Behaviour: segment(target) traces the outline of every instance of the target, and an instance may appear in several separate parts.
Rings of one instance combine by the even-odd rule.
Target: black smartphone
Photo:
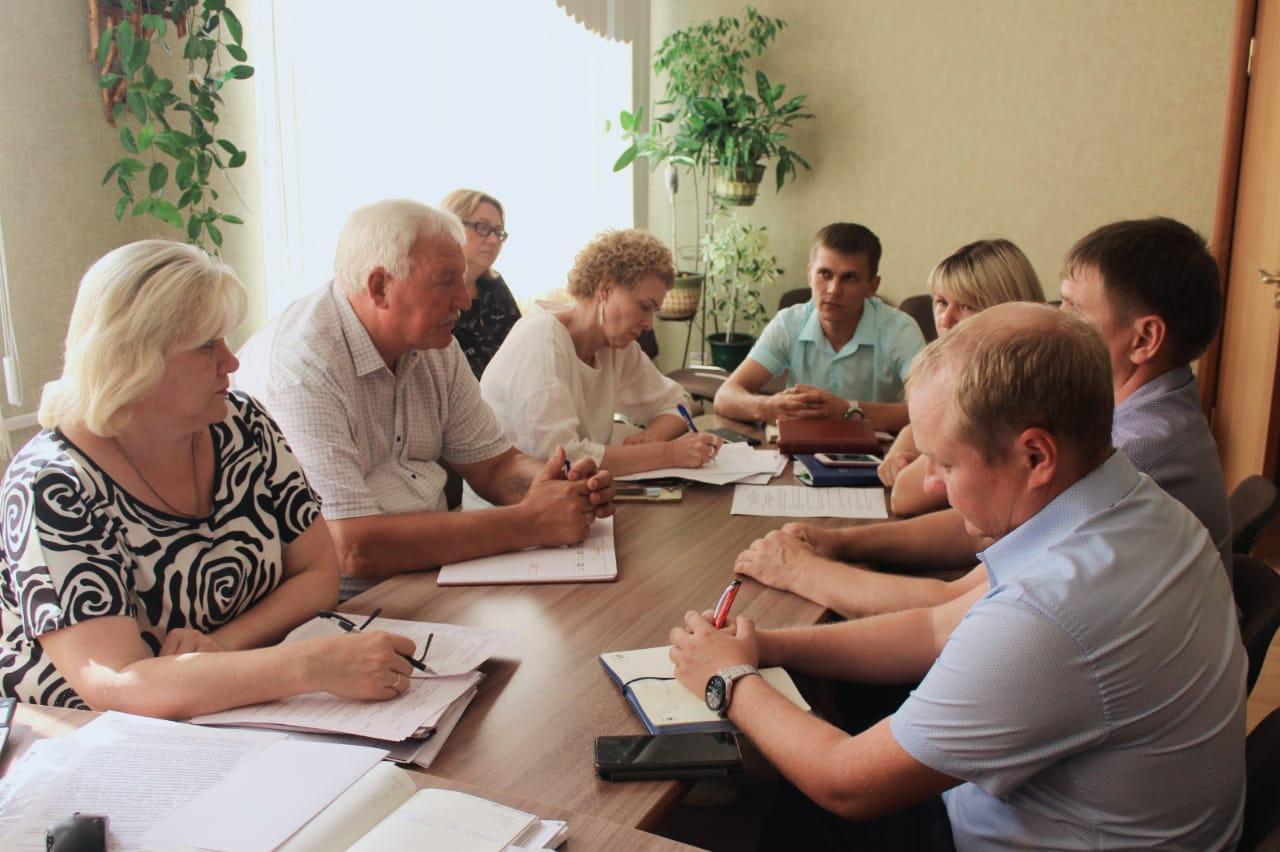
[[[728,732],[650,735],[646,736],[603,736],[595,739],[595,770],[600,777],[612,781],[641,780],[665,780],[731,776],[742,772],[742,758],[736,734]]]

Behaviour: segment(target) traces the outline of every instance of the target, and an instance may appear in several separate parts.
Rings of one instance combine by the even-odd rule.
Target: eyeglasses
[[[491,235],[495,236],[500,243],[504,243],[509,237],[509,233],[501,227],[496,227],[482,221],[468,220],[462,220],[463,224],[475,231],[478,236],[482,238],[486,238]]]

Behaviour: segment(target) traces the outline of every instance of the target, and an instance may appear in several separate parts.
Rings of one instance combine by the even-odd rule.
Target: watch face
[[[705,695],[706,704],[711,711],[719,713],[724,706],[726,690],[726,685],[724,680],[720,675],[715,675],[710,678],[707,684]]]

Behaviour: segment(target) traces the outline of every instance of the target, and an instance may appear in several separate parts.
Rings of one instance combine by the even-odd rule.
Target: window
[[[273,0],[254,4],[257,61],[262,81],[258,90],[269,315],[330,279],[337,236],[351,209],[385,197],[409,197],[434,205],[450,190],[461,187],[484,190],[503,201],[510,237],[496,265],[521,302],[562,286],[574,255],[592,236],[607,227],[632,226],[632,174],[610,171],[624,144],[604,129],[604,120],[632,102],[632,47],[590,33],[549,0],[476,3],[375,0],[337,7]]]

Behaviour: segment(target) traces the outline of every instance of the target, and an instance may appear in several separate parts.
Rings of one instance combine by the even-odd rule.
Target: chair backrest
[[[1235,554],[1233,562],[1233,589],[1236,602],[1241,611],[1241,636],[1248,658],[1247,692],[1251,692],[1261,670],[1269,647],[1280,625],[1280,576],[1266,563],[1244,554]]]
[[[938,337],[933,312],[932,297],[927,294],[920,294],[905,298],[898,309],[909,315],[917,322],[927,343],[934,340]]]
[[[1280,708],[1277,708],[1261,721],[1248,736],[1246,743],[1246,795],[1241,842],[1238,847],[1239,852],[1251,852],[1255,850],[1272,850],[1280,848]]]
[[[651,360],[656,359],[659,353],[659,344],[655,332],[651,329],[642,332],[637,341],[643,351]]]
[[[1232,521],[1232,553],[1249,553],[1263,530],[1280,511],[1280,491],[1274,482],[1260,475],[1253,475],[1240,482],[1229,498]]]
[[[779,298],[778,310],[780,311],[788,307],[808,301],[811,297],[811,290],[807,287],[786,290]]]

